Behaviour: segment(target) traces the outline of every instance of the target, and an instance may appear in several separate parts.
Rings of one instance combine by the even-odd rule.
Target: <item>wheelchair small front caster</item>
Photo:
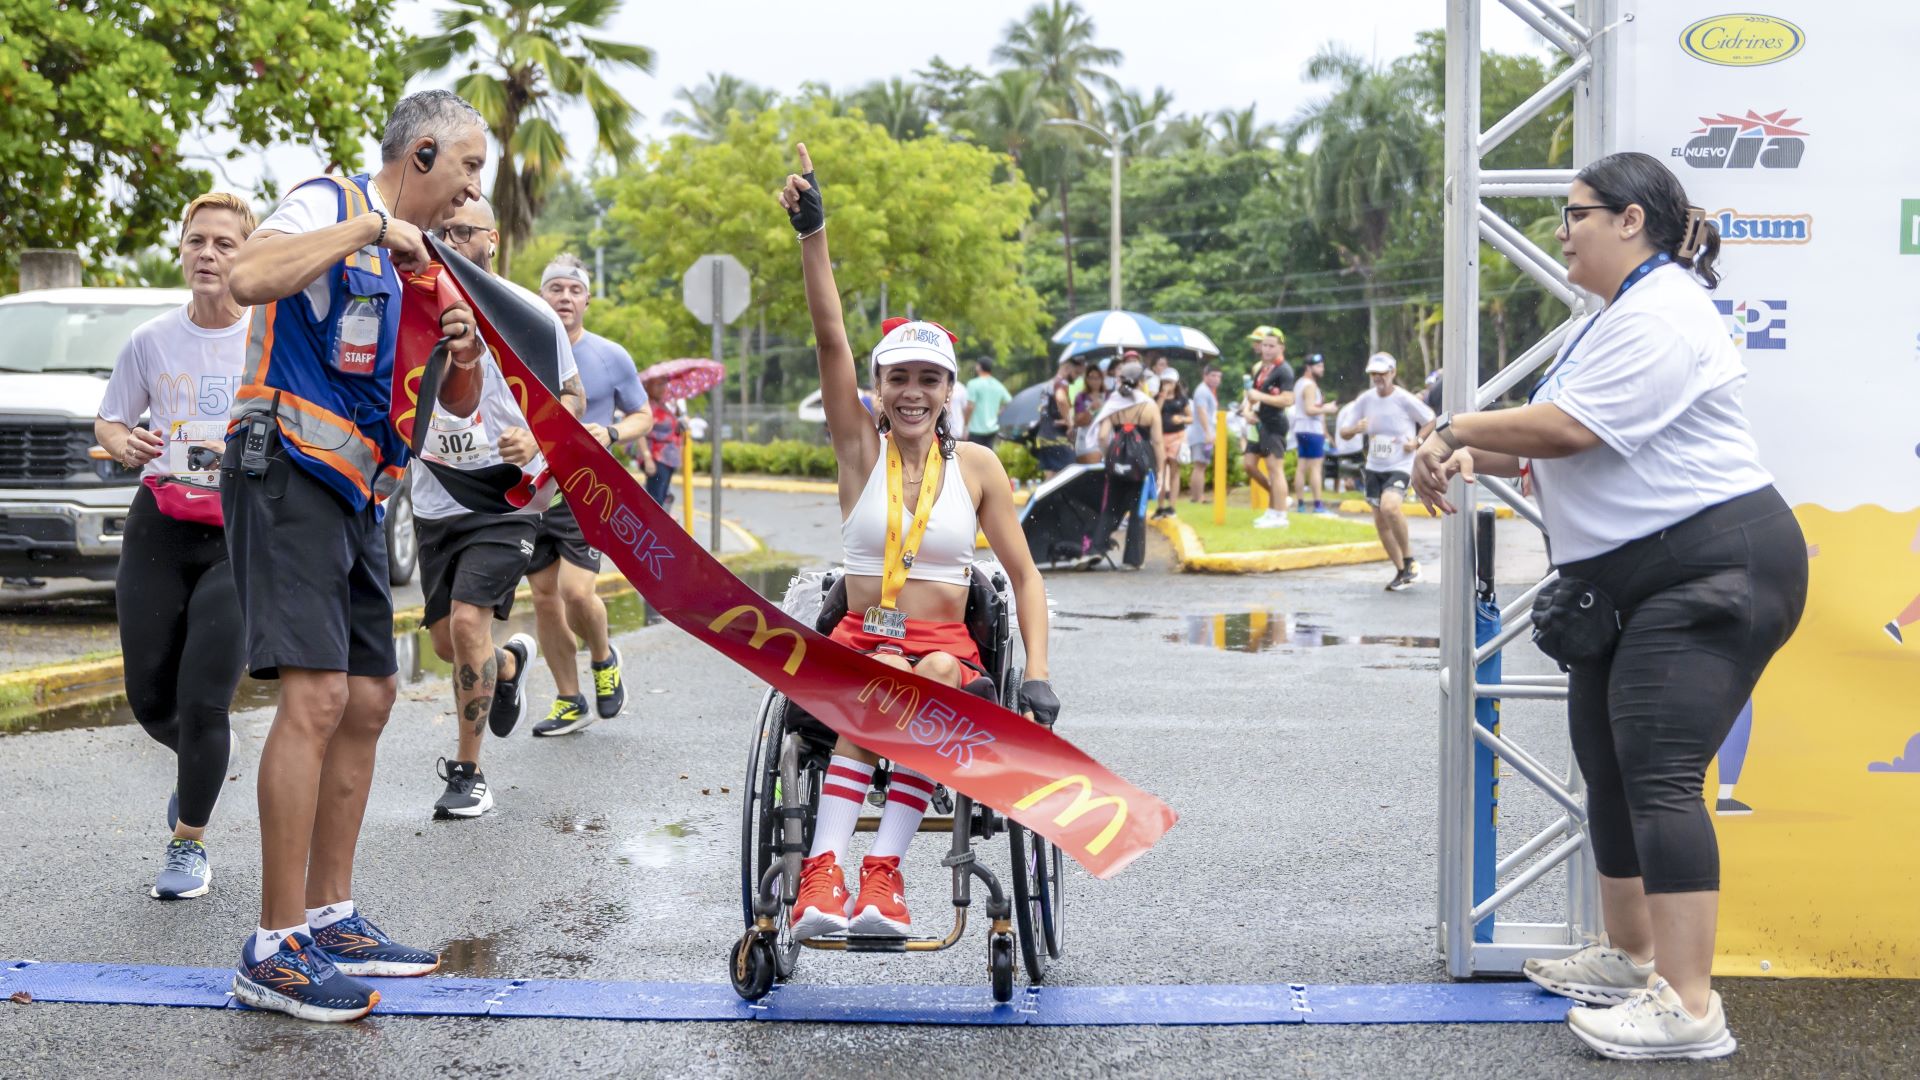
[[[745,933],[730,953],[729,973],[732,987],[741,998],[748,1001],[755,1001],[765,996],[773,985],[777,972],[776,957],[772,945],[758,933],[751,930]]]
[[[1013,993],[1014,943],[1011,934],[991,934],[988,941],[989,965],[992,997],[996,1002],[1003,1003],[1010,1001]]]

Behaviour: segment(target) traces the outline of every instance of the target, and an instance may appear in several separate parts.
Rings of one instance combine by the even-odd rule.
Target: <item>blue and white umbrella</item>
[[[1196,329],[1182,325],[1170,327],[1183,339],[1180,347],[1202,357],[1217,357],[1221,352],[1208,335]]]
[[[1110,348],[1161,349],[1183,348],[1184,344],[1178,332],[1143,314],[1126,311],[1103,310],[1090,312],[1077,317],[1058,330],[1051,339],[1054,344],[1082,345]]]

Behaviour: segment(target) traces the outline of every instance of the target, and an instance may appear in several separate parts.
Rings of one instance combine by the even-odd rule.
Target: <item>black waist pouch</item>
[[[1536,598],[1531,614],[1534,629],[1532,638],[1541,651],[1565,668],[1575,664],[1591,664],[1606,660],[1613,652],[1622,628],[1618,611],[1612,600],[1593,583],[1579,579],[1562,577],[1543,589]]]

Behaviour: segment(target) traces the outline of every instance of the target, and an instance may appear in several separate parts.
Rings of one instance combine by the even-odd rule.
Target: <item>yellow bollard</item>
[[[1211,522],[1216,526],[1225,525],[1228,482],[1228,460],[1231,450],[1226,416],[1224,411],[1216,409],[1216,415],[1213,466],[1213,491],[1214,503]]]
[[[694,463],[693,442],[690,437],[683,437],[682,495],[684,527],[691,536],[694,530]]]

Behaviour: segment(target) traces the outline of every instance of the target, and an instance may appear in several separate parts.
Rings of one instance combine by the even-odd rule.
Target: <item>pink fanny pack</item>
[[[177,520],[216,527],[224,527],[224,520],[220,493],[216,490],[208,490],[167,477],[148,475],[142,478],[142,482],[152,493],[159,511],[169,517]]]

